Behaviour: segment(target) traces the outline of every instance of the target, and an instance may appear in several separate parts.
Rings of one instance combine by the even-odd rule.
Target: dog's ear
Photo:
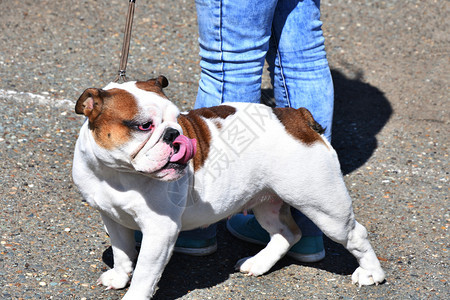
[[[168,80],[165,76],[161,75],[156,79],[156,84],[160,86],[162,88],[164,88],[168,86],[169,84]]]
[[[162,75],[161,74],[158,78],[154,79],[150,79],[146,81],[140,81],[136,82],[136,86],[141,89],[146,91],[163,93],[162,89],[168,86],[168,81],[166,77]]]
[[[102,90],[94,88],[89,88],[84,91],[77,101],[75,108],[75,112],[78,114],[83,114],[88,117],[90,122],[94,121],[101,111],[103,104]]]

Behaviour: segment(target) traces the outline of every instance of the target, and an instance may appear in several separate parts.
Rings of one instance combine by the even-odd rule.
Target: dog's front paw
[[[360,267],[358,267],[354,272],[352,275],[352,280],[353,284],[358,284],[359,286],[366,285],[371,285],[375,284],[377,285],[382,282],[383,282],[385,278],[385,274],[383,270],[373,271],[369,271]]]
[[[106,290],[113,289],[120,289],[125,288],[130,279],[128,274],[124,272],[119,272],[114,269],[110,269],[102,274],[98,280],[97,279],[97,284],[99,285],[103,285],[107,287]]]
[[[256,256],[252,257],[248,257],[240,259],[236,264],[235,268],[241,272],[246,274],[250,276],[259,276],[265,273],[269,270],[271,266],[266,266],[268,265],[263,262],[259,261]]]

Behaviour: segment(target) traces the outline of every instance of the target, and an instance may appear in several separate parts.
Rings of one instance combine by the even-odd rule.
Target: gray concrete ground
[[[367,227],[374,247],[387,274],[387,283],[374,287],[359,287],[352,285],[350,276],[357,262],[340,246],[326,239],[327,257],[320,263],[300,264],[286,257],[267,275],[256,278],[243,276],[232,269],[238,258],[253,254],[261,248],[233,239],[221,223],[219,227],[219,250],[211,256],[201,258],[173,255],[159,284],[155,299],[336,299],[449,299],[449,249],[448,228],[450,223],[448,197],[449,185],[448,145],[449,139],[449,2],[428,0],[376,1],[327,0],[321,2],[328,56],[336,88],[336,107],[333,131],[333,143],[339,154],[346,182],[353,198],[356,218]],[[0,48],[0,184],[1,200],[0,221],[0,299],[117,299],[127,291],[106,291],[95,285],[96,279],[111,263],[111,251],[98,214],[83,201],[72,182],[70,173],[74,144],[82,118],[74,114],[74,102],[85,88],[103,86],[116,76],[127,0],[92,1],[0,0],[1,43]],[[185,110],[193,106],[199,77],[196,18],[194,0],[138,1],[128,69],[129,78],[144,79],[164,73],[169,79],[168,95]],[[265,74],[264,89],[270,88]]]

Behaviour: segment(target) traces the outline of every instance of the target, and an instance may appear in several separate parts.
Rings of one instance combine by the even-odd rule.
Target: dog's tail
[[[312,128],[315,131],[320,134],[322,134],[324,133],[326,129],[321,126],[313,117],[310,111],[307,109],[303,107],[302,107],[297,110],[302,114],[302,115],[307,122],[307,123],[311,129]]]

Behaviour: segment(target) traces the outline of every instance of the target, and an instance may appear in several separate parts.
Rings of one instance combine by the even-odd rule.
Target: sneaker
[[[232,235],[244,241],[265,246],[270,240],[270,236],[267,231],[262,228],[253,215],[249,215],[237,214],[229,219],[226,224],[227,228]],[[321,236],[303,236],[300,241],[293,245],[287,254],[287,255],[300,262],[317,262],[321,260],[325,257],[325,253],[323,241],[323,237]]]
[[[217,241],[216,237],[208,239],[195,239],[183,237],[179,236],[177,240],[174,248],[174,252],[179,253],[195,256],[204,256],[209,255],[213,253],[217,250]]]
[[[178,237],[174,248],[174,252],[179,253],[195,256],[205,256],[214,253],[217,249],[217,241],[216,237],[208,239],[195,239],[183,237]],[[135,231],[135,236],[136,244],[139,248],[142,240],[142,233],[139,231]]]

